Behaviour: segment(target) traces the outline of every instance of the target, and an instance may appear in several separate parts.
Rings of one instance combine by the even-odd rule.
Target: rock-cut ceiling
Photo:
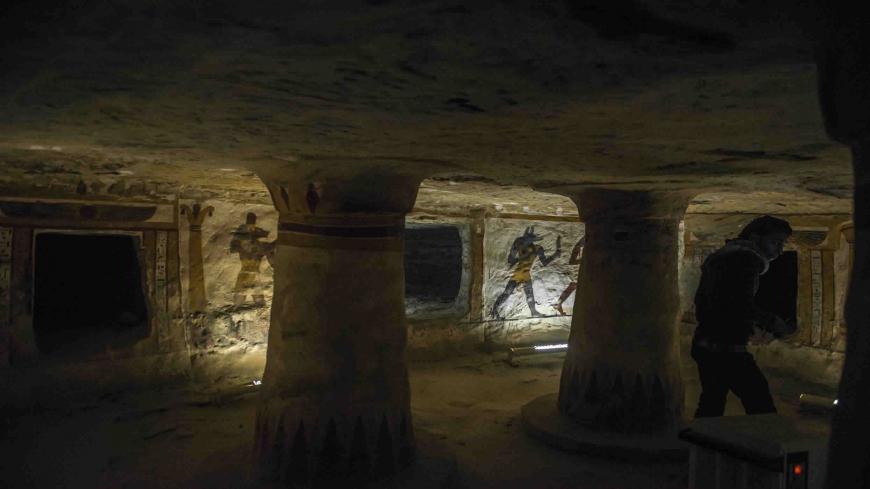
[[[825,136],[817,101],[811,50],[783,2],[598,0],[366,1],[130,1],[32,2],[9,6],[3,20],[0,119],[0,191],[7,194],[39,193],[96,182],[105,187],[127,179],[155,192],[208,192],[261,195],[262,187],[251,171],[279,174],[300,167],[310,172],[397,171],[438,177],[425,183],[420,194],[424,206],[446,201],[493,204],[549,199],[529,192],[529,188],[558,193],[582,185],[634,188],[695,189],[697,209],[752,211],[848,212],[851,188],[848,153]]]

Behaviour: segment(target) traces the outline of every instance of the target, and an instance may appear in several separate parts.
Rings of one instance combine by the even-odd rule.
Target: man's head
[[[793,232],[791,227],[787,221],[766,215],[755,219],[746,225],[740,233],[739,238],[752,241],[755,243],[768,260],[774,260],[782,254],[784,243]]]

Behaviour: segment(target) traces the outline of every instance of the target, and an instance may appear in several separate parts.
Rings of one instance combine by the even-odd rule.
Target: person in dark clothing
[[[702,265],[702,274],[695,298],[697,325],[693,340],[691,354],[698,367],[702,390],[695,417],[723,416],[728,390],[733,391],[741,400],[747,414],[774,413],[776,409],[765,377],[746,347],[750,338],[763,342],[794,333],[796,329],[794,322],[787,323],[773,313],[760,309],[755,302],[755,295],[758,289],[760,276],[766,272],[770,262],[781,255],[784,243],[793,232],[787,221],[764,215],[752,221],[744,227],[737,239],[727,240],[724,246],[710,255]]]

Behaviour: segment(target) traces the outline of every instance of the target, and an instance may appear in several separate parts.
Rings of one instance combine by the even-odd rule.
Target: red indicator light
[[[799,464],[798,465],[794,465],[792,470],[794,475],[799,476],[802,474],[803,470],[803,466]]]

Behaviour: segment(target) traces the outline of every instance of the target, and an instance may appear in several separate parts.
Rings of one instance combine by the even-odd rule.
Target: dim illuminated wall
[[[821,384],[836,385],[842,368],[845,326],[842,314],[851,256],[849,215],[781,215],[796,230],[785,248],[797,253],[797,319],[798,331],[793,337],[762,346],[750,346],[762,367],[780,370],[797,377]],[[681,261],[680,288],[683,311],[683,346],[687,349],[695,323],[693,300],[704,259],[724,244],[725,240],[735,237],[746,223],[757,215],[686,215],[685,254]]]
[[[178,209],[174,200],[148,195],[118,199],[101,195],[90,196],[91,187],[82,182],[74,195],[59,192],[51,198],[0,197],[0,360],[17,370],[3,385],[11,396],[27,395],[57,397],[66,392],[81,392],[129,382],[145,383],[184,377],[190,368],[181,302],[178,221]],[[111,324],[100,324],[101,334],[94,336],[95,325],[51,323],[49,330],[61,332],[50,348],[38,342],[34,322],[34,310],[44,306],[59,307],[57,302],[36,302],[37,277],[33,270],[40,270],[50,283],[52,266],[46,269],[46,263],[82,265],[96,271],[100,254],[86,260],[72,251],[64,258],[62,248],[55,248],[59,262],[51,262],[34,247],[42,236],[80,237],[86,241],[122,237],[132,260],[125,262],[134,268],[127,270],[112,266],[111,272],[137,278],[131,281],[140,291],[147,315],[120,314],[116,328]],[[83,271],[61,276],[66,287],[88,287]],[[105,302],[105,311],[98,297],[90,303],[94,317],[114,317],[106,314],[117,304]],[[136,335],[130,335],[130,325],[129,320],[136,320]],[[109,246],[105,252],[119,254],[122,250]],[[99,279],[99,271],[87,277]]]
[[[205,309],[201,311],[185,310],[194,378],[202,380],[229,379],[243,380],[260,377],[264,363],[272,297],[272,269],[270,264],[278,214],[269,202],[241,202],[210,199],[200,203],[213,208],[210,216],[204,219],[201,225],[202,268],[204,280]],[[191,267],[189,253],[182,252],[183,289],[187,294],[196,293],[189,288],[198,286],[197,282],[189,282]],[[185,250],[191,245],[189,228],[182,226],[181,239]]]
[[[568,289],[577,277],[579,265],[569,264],[572,251],[584,235],[584,226],[579,222],[568,220],[535,220],[533,216],[527,218],[487,218],[484,242],[483,292],[482,319],[486,322],[485,337],[486,342],[513,344],[566,339],[570,328],[570,316],[575,294]],[[534,248],[531,258],[511,264],[507,261],[515,242],[519,245]],[[564,293],[566,298],[561,305],[566,315],[560,314],[556,307]],[[561,254],[555,256],[557,240],[561,241]],[[534,315],[530,305],[532,298],[538,315]]]

